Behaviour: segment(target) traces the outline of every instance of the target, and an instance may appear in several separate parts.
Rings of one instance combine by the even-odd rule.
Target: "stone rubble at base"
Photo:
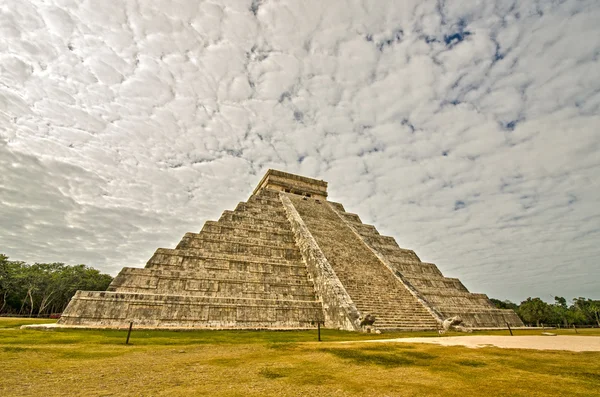
[[[59,320],[60,326],[123,327],[132,322],[137,326],[163,328],[264,329],[295,329],[314,328],[318,322],[324,322],[325,327],[361,331],[360,319],[370,313],[376,318],[373,330],[414,330],[439,329],[445,318],[460,316],[463,326],[472,328],[518,326],[524,325],[513,311],[495,308],[486,295],[470,293],[458,279],[444,277],[434,264],[422,262],[412,250],[400,248],[392,237],[381,236],[373,226],[363,224],[358,215],[346,212],[341,204],[327,201],[327,182],[269,169],[247,202],[240,202],[234,211],[225,211],[218,222],[207,221],[200,233],[187,233],[175,249],[158,249],[144,268],[123,268],[106,292],[78,291]]]

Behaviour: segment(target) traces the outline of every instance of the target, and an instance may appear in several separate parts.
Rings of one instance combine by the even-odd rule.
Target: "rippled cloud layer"
[[[552,295],[600,297],[600,130],[600,5],[596,0],[536,1],[329,1],[255,0],[251,1],[141,0],[135,1],[9,0],[0,7],[0,251],[16,259],[90,264],[114,274],[123,266],[142,266],[157,247],[173,247],[186,231],[198,231],[205,221],[245,200],[268,167],[328,180],[331,200],[338,201],[405,247],[414,249],[423,260],[437,263],[446,276],[458,277],[472,290],[516,301],[536,294],[549,301]]]

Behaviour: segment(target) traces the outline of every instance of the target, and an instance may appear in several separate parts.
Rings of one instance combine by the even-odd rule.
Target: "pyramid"
[[[485,294],[470,293],[458,279],[444,277],[435,264],[421,261],[414,251],[399,247],[394,238],[380,235],[374,226],[363,224],[357,214],[347,213],[341,203],[327,201],[327,182],[269,169],[247,202],[240,202],[234,211],[225,211],[219,220],[206,222],[200,233],[187,233],[175,249],[158,249],[144,268],[123,268],[106,291],[77,291],[58,323],[68,326],[101,327],[123,327],[132,322],[138,327],[160,328],[267,329],[297,329],[310,328],[322,321],[327,328],[361,331],[360,319],[369,314],[376,316],[375,327],[381,330],[416,329],[437,329],[444,319],[459,315],[465,326],[473,328],[519,326],[524,325],[513,311],[496,309]]]

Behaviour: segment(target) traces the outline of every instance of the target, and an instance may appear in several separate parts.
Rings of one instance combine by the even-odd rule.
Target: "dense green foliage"
[[[541,324],[559,326],[569,327],[573,325],[593,325],[600,326],[600,300],[587,299],[582,297],[574,298],[571,305],[567,305],[567,300],[563,297],[556,296],[554,304],[549,304],[539,298],[529,298],[518,305],[509,301],[501,301],[497,299],[491,299],[497,308],[516,310],[517,313],[526,324],[540,326]]]
[[[106,290],[112,279],[111,275],[101,274],[98,270],[84,265],[69,266],[62,263],[36,263],[31,265],[18,261],[10,261],[7,256],[0,254],[0,314],[10,314],[34,316],[45,316],[63,311],[77,290]]]

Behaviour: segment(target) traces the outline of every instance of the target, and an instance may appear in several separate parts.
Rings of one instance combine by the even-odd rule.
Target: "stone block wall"
[[[59,320],[59,324],[92,327],[126,327],[131,320],[139,327],[164,328],[190,328],[285,329],[312,328],[316,321],[324,321],[327,327],[361,331],[360,318],[368,313],[377,317],[375,326],[381,330],[404,329],[436,329],[444,318],[460,315],[469,327],[504,327],[506,322],[514,326],[523,325],[513,311],[495,309],[485,294],[471,294],[458,279],[444,277],[435,264],[422,262],[414,251],[399,247],[394,238],[380,235],[374,226],[363,224],[358,215],[346,212],[341,204],[327,201],[327,182],[269,169],[248,201],[239,203],[233,211],[224,211],[219,221],[207,221],[199,233],[186,233],[174,249],[159,248],[143,269],[124,267],[106,292],[78,291]]]
[[[276,192],[262,190],[245,202],[239,204],[234,211],[225,211],[219,221],[206,223],[200,233],[187,233],[175,249],[158,249],[144,268],[124,268],[111,284],[107,292],[78,292],[60,320],[60,324],[111,327],[127,326],[131,320],[139,327],[176,328],[200,327],[205,328],[232,328],[271,329],[306,328],[314,327],[314,322],[324,320],[322,304],[316,297],[314,285],[298,248],[284,208]]]

